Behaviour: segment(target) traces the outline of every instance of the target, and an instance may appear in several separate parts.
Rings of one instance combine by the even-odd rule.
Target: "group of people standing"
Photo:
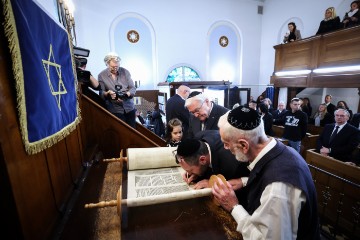
[[[299,152],[301,148],[301,141],[306,135],[308,123],[320,127],[324,127],[317,141],[317,151],[322,154],[350,164],[360,164],[359,156],[354,156],[355,149],[360,145],[360,127],[359,125],[360,113],[353,114],[351,110],[348,107],[345,101],[338,101],[337,105],[331,104],[332,96],[330,95],[326,95],[323,103],[319,104],[318,110],[310,118],[311,110],[309,115],[307,109],[311,109],[310,100],[303,104],[299,103],[304,100],[297,98],[292,99],[290,103],[291,110],[287,111],[284,107],[284,103],[279,101],[279,108],[274,112],[278,115],[274,119],[274,123],[284,126],[284,138],[289,140],[289,145],[293,147]],[[336,126],[339,126],[334,134]],[[332,137],[330,141],[330,136]]]
[[[174,139],[169,142],[171,146],[178,146],[174,154],[176,161],[185,171],[183,178],[188,184],[193,183],[194,189],[212,187],[213,195],[223,208],[229,211],[238,224],[237,229],[242,235],[244,239],[320,239],[317,210],[317,201],[316,192],[308,166],[300,154],[301,140],[305,137],[310,116],[307,112],[313,112],[309,101],[294,97],[290,102],[290,110],[286,110],[285,102],[280,101],[277,110],[271,110],[271,101],[265,98],[254,109],[250,106],[237,106],[230,110],[217,105],[203,94],[192,96],[188,87],[180,86],[177,94],[168,100],[169,118],[174,117],[168,121],[168,126],[173,126],[171,136],[176,137],[180,130],[187,128],[186,137]],[[348,123],[350,114],[344,101],[339,101],[338,107],[331,103],[331,96],[327,95],[321,106],[332,115],[333,123],[326,125],[318,141],[318,152],[325,156],[333,157],[346,162],[352,150],[358,146],[360,142],[359,122],[356,128]],[[289,142],[289,147],[266,133],[266,114],[274,123],[278,121],[285,126],[284,136]],[[226,178],[226,183],[218,177],[213,186],[209,186],[209,176],[221,174]],[[179,112],[183,112],[187,117],[182,124],[175,127],[174,122],[181,122]],[[353,115],[360,121],[360,117]]]
[[[189,184],[193,184],[194,189],[212,187],[213,195],[223,208],[231,213],[237,223],[237,229],[242,235],[244,239],[320,239],[317,208],[316,190],[306,163],[299,153],[272,137],[266,136],[263,119],[259,112],[247,106],[238,106],[230,110],[216,104],[204,95],[200,94],[186,99],[180,96],[184,89],[188,92],[187,86],[182,86],[179,96],[174,96],[169,99],[167,107],[174,110],[172,114],[181,108],[186,110],[189,116],[184,125],[188,125],[187,137],[177,142],[177,149],[174,153],[176,162],[186,171],[182,178]],[[218,174],[224,175],[226,182],[217,177],[213,186],[209,185],[209,177]],[[174,117],[168,121],[168,125],[174,122]],[[174,102],[180,104],[175,107]],[[180,119],[179,115],[175,119]]]
[[[308,166],[299,153],[301,140],[306,135],[306,126],[308,122],[308,115],[299,109],[301,104],[299,97],[292,99],[290,103],[291,110],[287,111],[284,102],[280,102],[277,110],[271,111],[271,103],[265,98],[259,105],[258,110],[253,109],[249,106],[239,106],[230,110],[213,102],[205,95],[198,92],[191,93],[189,86],[182,85],[177,89],[177,93],[167,100],[166,114],[167,122],[166,139],[169,146],[178,148],[174,153],[176,161],[185,171],[183,178],[187,183],[194,183],[194,189],[212,187],[213,195],[223,208],[231,213],[238,225],[237,229],[245,239],[320,239],[317,209],[316,190]],[[134,128],[135,124],[136,110],[132,98],[135,94],[136,90],[129,71],[120,66],[120,57],[114,53],[109,53],[104,60],[107,67],[98,76],[101,97],[106,101],[108,110]],[[334,114],[336,123],[325,128],[321,140],[334,137],[332,128],[337,126],[336,131],[337,137],[344,133],[346,138],[354,139],[358,142],[359,129],[347,125],[346,121],[350,115],[346,109],[337,109]],[[288,138],[290,147],[286,146],[278,140],[272,137],[269,131],[268,119],[274,123],[280,119],[285,126],[284,138]],[[321,145],[319,152],[324,155],[338,156],[340,150],[332,144],[337,141],[332,140]],[[209,176],[220,174],[225,177],[226,183],[218,177],[213,186],[209,186]],[[331,108],[331,104],[325,104],[326,108]],[[344,141],[339,138],[338,142]],[[354,128],[357,132],[353,133]]]
[[[336,11],[334,7],[330,7],[326,9],[324,19],[320,23],[319,27],[315,35],[323,34],[341,29],[355,26],[360,24],[360,14],[359,10],[360,4],[360,0],[355,0],[350,5],[350,11],[346,12],[342,20],[337,16]],[[285,35],[283,41],[285,43],[296,41],[301,39],[301,35],[300,30],[298,30],[294,22],[289,22],[288,27],[289,31]]]

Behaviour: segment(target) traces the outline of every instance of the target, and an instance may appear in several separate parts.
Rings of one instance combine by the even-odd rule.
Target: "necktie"
[[[339,126],[336,126],[335,129],[330,137],[329,143],[331,143],[337,134],[338,132]]]

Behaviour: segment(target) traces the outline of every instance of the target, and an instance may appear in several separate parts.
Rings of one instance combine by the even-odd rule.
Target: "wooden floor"
[[[62,239],[66,240],[71,239],[95,239],[95,222],[97,215],[97,210],[93,211],[85,208],[83,206],[91,201],[94,202],[98,201],[102,186],[106,170],[106,165],[97,163],[87,167],[86,172],[87,170],[86,177],[85,175],[81,181],[83,182],[79,184],[79,188],[75,194],[73,201],[73,206],[70,206],[64,217],[63,221],[58,228],[54,235],[53,239]]]
[[[122,205],[121,221],[115,208],[84,209],[84,205],[91,202],[97,202],[101,200],[111,200],[116,199],[116,193],[119,186],[119,176],[126,176],[126,172],[121,171],[119,163],[104,163],[100,161],[88,168],[86,176],[83,181],[83,186],[78,189],[78,198],[74,200],[72,209],[64,216],[64,220],[54,235],[54,239],[85,239],[89,240],[94,239],[156,239],[205,239],[209,240],[216,239],[242,239],[241,235],[236,231],[236,224],[229,213],[226,212],[221,208],[213,204],[212,200],[208,197],[190,200],[148,206],[128,208]],[[126,192],[126,178],[123,178],[124,192]]]

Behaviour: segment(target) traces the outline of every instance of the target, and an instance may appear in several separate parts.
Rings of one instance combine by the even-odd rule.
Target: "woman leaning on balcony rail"
[[[289,32],[288,30],[285,35],[283,41],[285,43],[294,42],[292,41],[300,40],[301,38],[300,29],[299,31],[296,27],[296,24],[294,22],[290,22],[288,25]]]
[[[325,13],[325,17],[320,23],[320,25],[316,35],[323,34],[333,31],[337,30],[343,27],[342,22],[341,24],[340,19],[336,14],[336,12],[334,7],[330,7],[326,9]]]
[[[350,5],[350,11],[346,13],[343,19],[342,23],[343,23],[345,28],[354,26],[360,24],[360,13],[359,9],[360,5],[360,1],[353,1]]]

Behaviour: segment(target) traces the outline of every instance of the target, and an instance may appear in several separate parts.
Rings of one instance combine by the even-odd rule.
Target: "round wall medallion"
[[[127,37],[128,41],[132,43],[134,43],[138,42],[140,37],[138,32],[134,30],[130,30],[129,32],[128,30]]]
[[[228,38],[225,36],[221,36],[219,39],[219,44],[223,47],[227,47],[227,46],[229,42]]]

